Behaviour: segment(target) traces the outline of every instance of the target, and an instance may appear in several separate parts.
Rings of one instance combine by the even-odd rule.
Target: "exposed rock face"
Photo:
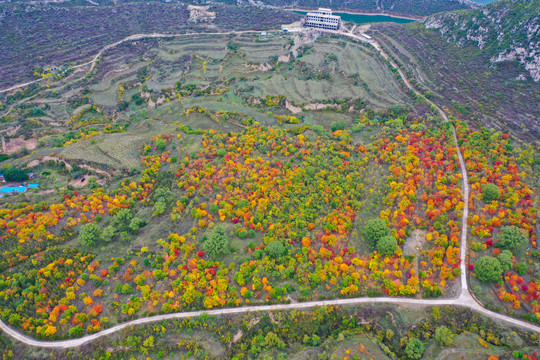
[[[427,29],[437,29],[443,36],[461,46],[467,44],[476,46],[488,54],[492,63],[508,61],[518,61],[531,78],[535,81],[540,81],[540,2],[527,0],[502,0],[485,6],[481,9],[434,15],[422,21]]]

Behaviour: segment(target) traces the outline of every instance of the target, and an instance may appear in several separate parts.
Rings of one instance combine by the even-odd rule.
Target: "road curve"
[[[173,319],[197,317],[203,314],[214,315],[236,314],[252,312],[300,309],[322,306],[389,304],[419,306],[460,306],[480,313],[492,319],[504,322],[513,326],[540,333],[540,327],[524,321],[491,311],[486,309],[474,299],[469,290],[466,277],[467,271],[466,265],[467,243],[467,225],[469,194],[469,184],[464,160],[459,145],[455,128],[452,126],[454,140],[461,169],[463,200],[464,206],[462,216],[461,242],[460,247],[461,291],[458,297],[446,299],[418,299],[391,297],[385,297],[371,298],[367,297],[329,300],[284,304],[253,306],[184,312],[159,315],[132,320],[81,338],[55,341],[42,341],[33,339],[13,329],[0,320],[0,327],[5,333],[26,345],[47,348],[74,348],[132,326]],[[203,34],[136,34],[104,47],[91,61],[75,66],[79,67],[94,64],[103,52],[125,41],[156,37],[170,37],[196,35]],[[389,57],[376,42],[369,42],[386,59],[390,59],[390,63],[400,74],[406,86],[416,94],[421,95],[410,83],[403,72]],[[326,31],[334,34],[343,35],[362,41],[368,42],[364,39],[353,34],[333,31]],[[444,121],[449,122],[447,115],[442,109],[428,99],[425,99],[432,105],[436,107]],[[206,33],[203,35],[224,35],[234,33],[257,33],[257,31],[239,31],[241,32],[218,33]],[[30,83],[20,84],[20,87],[28,85]]]
[[[75,339],[54,341],[39,341],[22,334],[8,326],[4,323],[0,321],[0,327],[3,331],[17,340],[31,346],[47,348],[73,348],[106,336],[132,326],[167,320],[198,317],[204,313],[210,315],[218,316],[216,315],[237,314],[251,312],[289,310],[294,309],[305,309],[320,306],[328,306],[388,304],[401,305],[426,306],[459,306],[468,308],[481,313],[486,316],[505,322],[518,327],[523,327],[536,332],[540,333],[540,327],[529,324],[522,321],[489,311],[478,305],[473,306],[465,299],[461,297],[454,299],[416,299],[387,297],[371,298],[362,297],[362,298],[339,299],[288,304],[252,306],[187,312],[166,314],[132,320],[84,337]]]

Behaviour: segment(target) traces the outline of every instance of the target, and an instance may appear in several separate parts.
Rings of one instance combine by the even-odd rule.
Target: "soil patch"
[[[315,103],[311,103],[313,104],[308,104],[303,107],[307,110],[313,110],[317,111],[319,110],[323,110],[329,107],[332,108],[336,108],[339,106],[336,104],[329,104]]]
[[[294,114],[300,114],[302,112],[302,108],[294,106],[294,105],[287,100],[285,103],[285,107]]]
[[[412,232],[412,234],[406,240],[403,249],[403,254],[413,254],[417,255],[420,253],[422,246],[425,242],[426,231],[417,229]]]
[[[38,144],[37,140],[33,138],[26,140],[23,137],[13,138],[9,140],[6,144],[3,140],[3,152],[6,154],[12,154],[20,151],[25,148],[29,150],[33,150],[37,148]]]

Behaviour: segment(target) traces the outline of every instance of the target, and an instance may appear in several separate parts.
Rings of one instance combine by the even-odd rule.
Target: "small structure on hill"
[[[361,34],[363,38],[364,38],[370,42],[373,42],[373,38],[370,36],[364,33]]]
[[[316,11],[307,13],[303,21],[303,25],[306,27],[318,28],[322,29],[335,30],[339,30],[341,23],[341,17],[332,14],[332,9],[320,8]]]

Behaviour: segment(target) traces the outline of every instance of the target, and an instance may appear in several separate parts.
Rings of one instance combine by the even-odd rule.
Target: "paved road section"
[[[516,319],[506,315],[497,313],[486,309],[474,299],[469,290],[467,280],[466,256],[467,252],[467,225],[469,194],[469,186],[465,163],[458,142],[456,131],[452,126],[454,140],[460,165],[464,208],[462,215],[460,254],[461,261],[460,266],[461,272],[460,293],[456,298],[438,299],[418,299],[391,297],[368,298],[367,297],[306,302],[287,304],[253,306],[174,313],[142,318],[126,322],[90,335],[76,339],[53,341],[41,341],[33,339],[13,329],[0,320],[0,327],[5,333],[29,346],[48,348],[74,348],[132,326],[173,319],[198,317],[204,313],[215,316],[229,314],[237,314],[251,312],[272,311],[310,308],[320,306],[389,304],[416,306],[458,306],[467,308],[480,313],[496,321],[501,321],[513,326],[540,333],[540,327],[527,322]],[[127,41],[146,38],[167,37],[175,37],[197,35],[219,35],[249,33],[259,33],[255,31],[238,31],[240,32],[195,34],[179,34],[175,35],[159,34],[141,34],[133,35],[103,48],[92,60],[76,67],[91,65],[91,70],[99,57],[107,50]],[[327,30],[327,32],[349,37],[361,41],[370,43],[385,59],[389,58],[378,43],[353,34],[349,32],[339,32]],[[421,95],[410,83],[401,69],[391,59],[390,64],[399,72],[406,86],[416,94]],[[447,115],[442,109],[428,99],[426,99],[429,104],[435,106],[444,121],[449,122]],[[25,83],[0,92],[8,91],[30,84]]]

